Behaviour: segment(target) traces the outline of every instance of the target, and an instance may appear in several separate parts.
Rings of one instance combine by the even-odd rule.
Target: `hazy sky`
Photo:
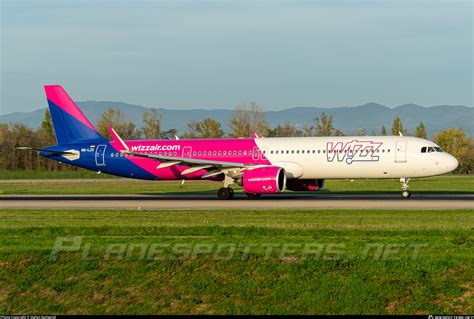
[[[371,101],[393,106],[412,102],[423,105],[456,104],[473,105],[473,1],[241,1],[127,1],[1,0],[1,114],[17,111],[29,111],[46,106],[42,84],[62,84],[75,100],[113,100],[153,107],[177,108],[232,108],[242,102],[255,101],[268,111],[297,106],[331,106],[359,105]]]

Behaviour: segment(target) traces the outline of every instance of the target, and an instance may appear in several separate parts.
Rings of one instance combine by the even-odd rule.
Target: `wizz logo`
[[[327,142],[326,147],[326,151],[327,159],[330,163],[335,159],[339,162],[345,161],[348,165],[355,161],[378,161],[379,157],[376,152],[380,148],[383,143],[381,142],[353,140],[349,142]]]

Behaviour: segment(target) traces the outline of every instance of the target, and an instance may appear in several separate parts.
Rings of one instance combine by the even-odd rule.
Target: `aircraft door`
[[[95,156],[96,166],[105,166],[105,152],[107,145],[98,145],[96,149]]]
[[[192,147],[188,146],[187,146],[183,148],[182,157],[185,158],[191,158],[192,156]]]
[[[395,162],[398,163],[403,163],[407,162],[406,157],[407,140],[398,140],[396,141],[395,156]]]
[[[252,160],[257,161],[260,159],[260,150],[256,145],[253,149],[252,154]]]

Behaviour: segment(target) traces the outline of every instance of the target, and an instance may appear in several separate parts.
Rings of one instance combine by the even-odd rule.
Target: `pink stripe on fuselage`
[[[46,93],[47,99],[78,120],[91,129],[95,131],[95,129],[93,126],[83,114],[77,106],[61,86],[57,85],[48,85],[44,87]]]
[[[158,155],[189,158],[216,161],[240,163],[249,165],[272,164],[258,148],[254,139],[242,138],[237,139],[211,139],[189,140],[142,140],[124,141],[132,151],[143,153],[150,153]],[[205,170],[200,170],[191,174],[181,176],[181,172],[185,170],[189,166],[177,165],[160,169],[155,168],[159,165],[159,161],[131,156],[127,156],[128,159],[138,166],[161,179],[196,179],[208,172]],[[112,141],[111,146],[119,151],[123,149],[119,142]]]

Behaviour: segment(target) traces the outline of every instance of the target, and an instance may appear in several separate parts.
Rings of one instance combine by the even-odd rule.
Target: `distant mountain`
[[[474,108],[460,105],[453,106],[445,105],[426,107],[414,104],[407,104],[392,108],[374,103],[368,103],[360,106],[327,108],[317,107],[296,107],[278,111],[265,111],[268,122],[273,126],[289,121],[301,128],[306,124],[311,124],[314,118],[320,116],[322,112],[334,115],[334,126],[347,134],[356,134],[360,128],[365,128],[368,134],[374,131],[379,134],[383,124],[390,133],[393,118],[397,115],[401,118],[405,128],[409,131],[414,131],[419,122],[423,121],[427,129],[429,136],[448,127],[459,127],[474,137]],[[187,123],[196,120],[201,120],[207,117],[214,118],[222,123],[224,130],[229,131],[228,123],[233,114],[233,110],[223,109],[200,109],[174,110],[157,108],[162,117],[162,129],[176,128],[180,134],[187,130]],[[141,127],[142,121],[142,114],[149,109],[145,107],[120,102],[100,101],[76,102],[92,123],[96,123],[102,113],[109,107],[121,110],[129,120]],[[17,112],[4,115],[0,115],[0,123],[22,123],[34,128],[39,128],[44,115],[44,108],[35,111],[22,113]]]

